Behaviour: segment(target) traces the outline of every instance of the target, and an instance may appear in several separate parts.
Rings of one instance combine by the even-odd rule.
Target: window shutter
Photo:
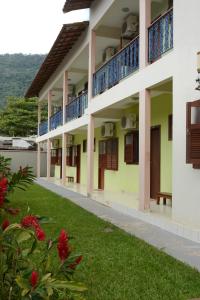
[[[124,155],[124,161],[128,164],[138,164],[139,160],[139,133],[138,131],[134,131],[134,132],[129,133],[125,135]]]
[[[186,125],[186,162],[192,164],[193,164],[193,168],[197,168],[200,169],[200,100],[196,101],[187,103]]]
[[[72,166],[72,147],[67,147],[67,151],[66,162],[67,166]]]
[[[110,139],[106,141],[106,169],[111,170],[112,168],[112,140]]]

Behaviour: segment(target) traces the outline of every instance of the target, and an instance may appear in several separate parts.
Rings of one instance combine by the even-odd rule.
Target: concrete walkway
[[[47,181],[43,179],[38,179],[37,183],[43,187],[63,197],[68,199],[79,206],[94,214],[100,218],[113,224],[122,229],[128,233],[137,237],[158,248],[177,259],[188,264],[193,267],[194,267],[200,271],[200,244],[191,241],[180,237],[174,234],[168,232],[160,228],[150,224],[144,222],[136,218],[120,213],[117,211],[80,194],[70,191],[63,187]]]

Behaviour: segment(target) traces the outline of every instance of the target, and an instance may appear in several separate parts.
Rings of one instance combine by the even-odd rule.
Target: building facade
[[[200,242],[200,127],[199,91],[195,89],[197,73],[196,58],[200,45],[200,38],[198,34],[198,24],[200,5],[198,0],[185,1],[175,0],[91,0],[85,1],[67,0],[63,12],[90,7],[90,21],[64,25],[44,62],[26,94],[27,97],[39,96],[38,123],[38,177],[40,177],[40,144],[46,142],[47,146],[47,180],[63,184],[68,188],[91,197],[124,213],[130,214],[180,235]],[[40,123],[41,110],[48,107],[48,121]]]

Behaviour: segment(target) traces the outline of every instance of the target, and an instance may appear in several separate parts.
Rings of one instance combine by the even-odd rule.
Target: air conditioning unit
[[[131,14],[126,17],[125,21],[122,26],[122,31],[121,33],[122,37],[126,37],[128,38],[133,36],[137,34],[138,32],[139,25],[138,20],[138,16]]]
[[[105,62],[109,60],[115,53],[115,48],[113,47],[108,47],[104,50],[103,57],[103,61]]]
[[[52,148],[54,149],[58,149],[59,147],[59,139],[54,139],[52,142]]]
[[[127,130],[132,129],[136,129],[137,127],[137,118],[136,114],[131,114],[127,116],[123,116],[121,119],[121,128]]]
[[[101,136],[104,137],[110,137],[114,136],[115,124],[111,122],[107,122],[103,124],[101,128]]]
[[[67,134],[66,145],[68,146],[72,146],[74,141],[74,136],[70,134]]]

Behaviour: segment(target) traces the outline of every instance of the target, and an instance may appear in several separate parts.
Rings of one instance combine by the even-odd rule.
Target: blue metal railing
[[[76,98],[72,100],[69,104],[66,105],[66,122],[68,122],[74,119],[76,119],[84,115],[85,111],[85,110],[88,106],[88,92],[85,92]]]
[[[169,9],[165,14],[160,17],[149,27],[148,31],[149,43],[148,56],[149,62],[153,62],[159,58],[160,58],[162,54],[173,48],[173,8]]]
[[[54,130],[55,129],[59,126],[63,124],[63,112],[64,111],[60,110],[50,117],[50,130]]]
[[[46,134],[48,131],[48,121],[45,121],[39,124],[39,134],[40,136]]]
[[[95,96],[102,93],[106,90],[114,86],[121,80],[139,68],[139,36],[133,40],[124,48],[116,54],[98,70],[97,70],[93,76],[93,96]]]

